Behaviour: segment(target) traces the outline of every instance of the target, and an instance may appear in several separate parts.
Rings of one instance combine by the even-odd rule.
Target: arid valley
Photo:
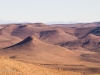
[[[0,27],[0,75],[100,75],[100,22],[94,22],[92,23],[87,23],[67,24],[55,24],[49,25],[42,23],[28,23],[10,24],[1,24]]]

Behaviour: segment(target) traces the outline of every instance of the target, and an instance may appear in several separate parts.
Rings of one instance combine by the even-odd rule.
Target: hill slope
[[[19,37],[12,36],[8,34],[1,34],[0,37],[0,48],[4,48],[12,45],[17,43],[21,41],[23,39],[17,38]]]
[[[67,63],[71,62],[71,63],[76,64],[72,62],[71,61],[75,60],[73,61],[77,61],[77,56],[75,52],[69,50],[62,47],[46,43],[43,42],[37,39],[33,36],[30,37],[27,37],[26,39],[21,42],[14,45],[6,48],[2,50],[2,51],[1,53],[10,57],[13,56],[15,56],[15,58],[20,60],[28,62],[29,61],[33,63]],[[54,60],[56,61],[51,61]],[[67,57],[69,58],[66,58]]]
[[[76,40],[78,38],[76,37],[64,32],[64,31],[60,29],[57,29],[55,30],[41,31],[40,34],[40,38],[43,42],[44,41],[48,43],[52,43],[55,44],[60,42],[69,41]]]
[[[100,49],[100,37],[92,34],[90,34],[85,37],[84,38],[73,41],[71,41],[63,43],[59,43],[59,45],[60,45],[67,48],[72,49],[77,49],[81,47],[92,51],[100,51],[99,47]]]
[[[68,74],[73,75],[71,74],[78,75],[84,75],[82,74],[77,72],[67,71],[66,72],[59,70],[59,71],[51,69],[45,68],[40,66],[36,66],[31,64],[28,64],[16,61],[10,59],[5,57],[0,56],[0,75],[70,75]]]

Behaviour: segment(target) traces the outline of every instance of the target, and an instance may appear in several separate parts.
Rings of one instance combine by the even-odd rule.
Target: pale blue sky
[[[50,22],[54,21],[57,22],[61,21],[66,22],[72,21],[76,22],[74,21],[81,22],[89,22],[100,21],[100,0],[0,0],[0,19],[14,21],[23,22],[27,21],[28,22]]]

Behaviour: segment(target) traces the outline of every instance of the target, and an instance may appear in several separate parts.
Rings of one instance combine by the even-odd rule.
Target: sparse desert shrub
[[[16,56],[12,56],[9,58],[16,58]]]

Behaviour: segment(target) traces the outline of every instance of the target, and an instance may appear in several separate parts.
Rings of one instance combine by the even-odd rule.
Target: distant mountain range
[[[10,23],[12,22],[0,19],[0,24],[5,24]]]
[[[76,22],[71,21],[67,22],[59,21],[60,22],[53,21],[51,22],[46,22],[46,24],[72,24],[79,23],[75,21]]]
[[[53,21],[51,22],[45,22],[45,24],[72,24],[77,23],[79,22],[74,22],[72,21],[68,22],[58,21],[60,22]],[[0,20],[0,24],[5,24],[14,23],[18,23],[20,22],[13,21],[9,21],[1,19]],[[27,22],[25,22],[25,23],[29,23]],[[24,23],[24,22],[23,22],[23,23]]]

